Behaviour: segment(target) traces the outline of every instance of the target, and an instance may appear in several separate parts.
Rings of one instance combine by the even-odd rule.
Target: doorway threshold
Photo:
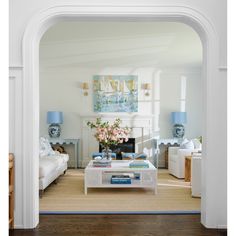
[[[42,215],[198,215],[202,213],[200,211],[196,211],[192,210],[194,211],[111,211],[113,212],[109,211],[40,211],[39,214]]]

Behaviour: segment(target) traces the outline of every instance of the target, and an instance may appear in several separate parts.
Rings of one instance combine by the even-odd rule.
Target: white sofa
[[[67,165],[69,158],[68,154],[62,154],[58,152],[52,150],[51,146],[49,142],[46,138],[42,137],[40,139],[40,145],[39,166],[39,189],[40,197],[42,197],[43,192],[53,181],[57,180],[58,177],[66,172],[68,166]]]
[[[201,150],[201,144],[200,146],[195,139],[195,141],[191,141],[191,145],[190,146],[188,141],[184,143],[188,145],[182,145],[179,147],[169,147],[168,150],[168,169],[170,174],[173,175],[178,178],[184,178],[185,176],[185,158],[186,156],[190,156],[193,152],[197,152]]]

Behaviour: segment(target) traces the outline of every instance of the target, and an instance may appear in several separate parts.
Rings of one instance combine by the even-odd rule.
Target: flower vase
[[[108,148],[104,148],[102,151],[102,159],[109,160],[113,159],[112,158],[112,150]]]

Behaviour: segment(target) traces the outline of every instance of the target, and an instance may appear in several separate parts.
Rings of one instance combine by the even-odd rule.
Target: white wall
[[[162,138],[172,138],[172,126],[170,120],[170,113],[173,111],[180,111],[181,81],[181,76],[186,76],[187,87],[186,90],[186,109],[188,116],[188,123],[186,126],[186,137],[191,138],[202,135],[202,124],[201,120],[202,110],[202,86],[201,71],[196,69],[178,70],[169,68],[164,70],[157,76],[153,73],[161,70],[157,68],[139,68],[134,70],[130,68],[85,68],[64,67],[60,68],[50,69],[45,68],[40,70],[40,135],[43,136],[47,135],[46,113],[50,110],[59,110],[64,112],[64,122],[61,126],[63,130],[62,137],[67,138],[74,138],[81,137],[81,116],[96,115],[100,115],[93,112],[93,93],[92,89],[93,75],[100,74],[123,75],[132,73],[138,76],[138,112],[132,114],[141,115],[153,115],[154,119],[157,124],[153,131]],[[150,96],[145,96],[141,87],[143,83],[150,83],[152,88],[150,92]],[[84,82],[89,82],[88,96],[83,96],[83,92],[80,85]],[[123,113],[113,113],[118,116]]]
[[[43,69],[40,73],[40,135],[47,135],[46,112],[49,110],[60,110],[64,112],[63,134],[64,137],[78,137],[80,133],[80,120],[81,116],[96,115],[100,115],[93,112],[93,100],[92,81],[93,75],[102,74],[123,75],[130,74],[131,68],[81,68],[65,67],[63,68],[57,68],[52,70]],[[142,68],[133,73],[138,75],[139,89],[138,97],[140,102],[138,111],[134,114],[152,114],[151,107],[150,105],[144,107],[143,102],[146,106],[146,100],[150,101],[150,97],[145,99],[144,92],[140,90],[141,85],[144,81],[148,81],[152,79],[150,71],[154,68]],[[83,92],[81,86],[83,82],[88,82],[89,84],[88,96],[83,96]],[[109,113],[109,115],[118,115],[123,113]],[[52,90],[56,90],[53,93]]]
[[[172,138],[172,126],[170,120],[170,114],[172,111],[187,111],[187,124],[185,124],[185,137],[189,139],[196,137],[202,136],[202,119],[203,103],[202,94],[203,90],[202,85],[202,78],[201,71],[196,69],[191,69],[185,68],[185,70],[178,70],[169,68],[167,69],[163,69],[160,78],[160,117],[159,121],[160,135],[161,138]],[[181,80],[182,76],[186,78],[186,88],[185,105],[185,109],[181,110]]]
[[[204,127],[207,131],[207,141],[205,145],[208,155],[204,158],[206,159],[204,168],[205,192],[204,200],[203,204],[202,221],[207,227],[226,227],[227,223],[227,166],[226,147],[227,145],[226,138],[226,101],[227,55],[226,47],[227,43],[226,10],[226,1],[204,0],[171,0],[167,3],[163,0],[158,2],[153,0],[137,1],[133,0],[123,1],[108,1],[60,0],[49,1],[45,0],[39,1],[33,0],[11,1],[10,2],[10,65],[10,75],[17,69],[19,73],[16,90],[17,91],[16,100],[18,104],[15,108],[15,122],[21,125],[23,120],[22,113],[28,108],[22,103],[23,99],[30,91],[23,91],[24,86],[23,79],[26,68],[23,68],[22,51],[23,53],[22,42],[23,36],[27,25],[35,15],[52,6],[61,6],[68,4],[92,6],[116,5],[131,6],[130,11],[140,12],[143,8],[138,6],[166,6],[179,6],[200,13],[213,28],[216,36],[216,41],[211,38],[208,46],[212,53],[211,45],[219,44],[216,49],[217,58],[212,58],[210,74],[206,75],[210,82],[207,85],[207,109],[209,117],[205,120],[209,127]],[[10,133],[10,139],[14,141],[11,152],[16,153],[16,172],[17,186],[23,185],[16,194],[17,203],[15,209],[16,215],[15,219],[16,227],[21,228],[34,227],[38,220],[30,216],[35,216],[31,208],[36,209],[35,204],[37,203],[26,202],[27,191],[31,189],[24,185],[27,183],[26,178],[22,177],[22,173],[26,170],[27,164],[23,155],[22,147],[26,147],[26,143],[22,143],[22,137],[25,141],[25,127],[21,130],[22,126],[17,126],[15,132]]]
[[[181,86],[181,79],[184,75],[186,79],[186,95],[184,98],[186,105],[185,111],[188,113],[188,122],[186,126],[186,137],[190,139],[202,135],[202,124],[201,120],[202,114],[202,82],[200,69],[187,68],[176,70],[176,68],[165,68],[162,73],[160,69],[152,67],[136,68],[92,68],[94,67],[83,68],[71,67],[67,66],[65,67],[49,69],[41,67],[40,76],[40,136],[48,136],[46,118],[47,111],[52,110],[58,110],[63,111],[64,117],[64,122],[61,126],[62,129],[61,138],[80,138],[80,157],[79,164],[84,167],[91,158],[91,153],[98,151],[98,145],[94,144],[94,138],[88,134],[85,135],[85,128],[81,125],[85,116],[100,116],[101,114],[93,112],[93,90],[92,92],[93,75],[100,74],[125,75],[131,73],[138,76],[138,112],[126,114],[132,119],[136,116],[148,116],[150,117],[152,127],[150,131],[145,131],[147,136],[144,140],[143,148],[150,149],[151,143],[149,136],[158,136],[161,138],[172,138],[172,125],[170,121],[170,115],[172,111],[180,111]],[[145,96],[144,92],[141,88],[143,83],[150,83],[152,88],[150,92],[150,96]],[[88,96],[83,96],[83,92],[80,85],[84,82],[88,82],[89,85]],[[108,118],[112,115],[117,117],[124,116],[124,113],[102,113],[104,119]],[[150,150],[149,160],[153,160],[152,154],[154,151]],[[139,136],[135,135],[135,137],[141,139],[141,132]],[[161,166],[161,158],[159,158],[159,166]],[[139,121],[139,126],[144,122]],[[85,147],[85,143],[91,144]],[[140,148],[138,152],[144,152]]]

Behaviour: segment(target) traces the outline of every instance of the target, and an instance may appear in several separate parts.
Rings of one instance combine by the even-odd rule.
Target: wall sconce
[[[87,82],[83,82],[85,83],[82,83],[82,88],[84,96],[88,96],[88,92],[89,86]]]
[[[142,87],[143,87],[144,92],[145,96],[149,96],[150,94],[150,92],[149,92],[151,89],[151,84],[149,83],[144,83]]]

